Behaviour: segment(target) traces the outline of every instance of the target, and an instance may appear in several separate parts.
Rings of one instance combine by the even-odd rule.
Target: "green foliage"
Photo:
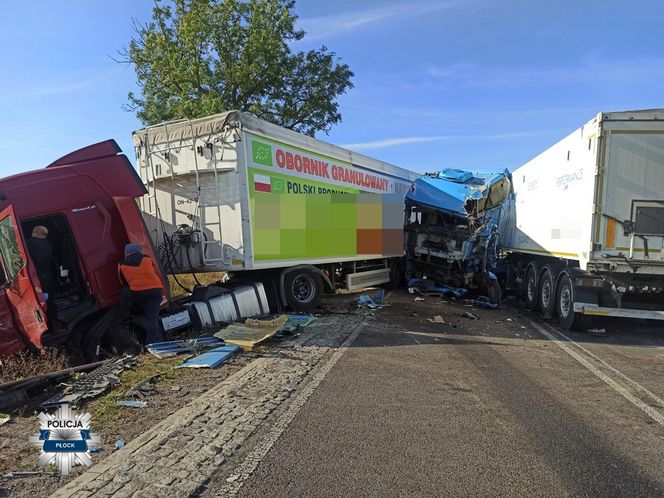
[[[282,126],[311,135],[320,130],[326,131],[341,119],[336,98],[352,87],[352,71],[325,47],[304,52],[293,52],[289,44],[302,39],[305,33],[296,27],[297,16],[293,13],[295,0],[156,0],[151,22],[144,25],[134,24],[136,35],[121,52],[123,61],[133,64],[142,95],[129,94],[129,107],[145,125],[178,118],[195,118],[229,110],[247,111]]]

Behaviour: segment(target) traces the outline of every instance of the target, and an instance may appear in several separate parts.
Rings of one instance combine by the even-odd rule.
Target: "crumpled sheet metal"
[[[54,396],[41,404],[41,408],[53,408],[65,403],[74,406],[78,406],[82,401],[96,397],[102,394],[121,381],[119,375],[126,369],[136,365],[136,361],[134,357],[126,356],[108,362],[83,376],[83,378],[66,387],[64,391]]]
[[[469,210],[471,206],[480,211],[491,209],[502,203],[509,196],[510,186],[510,174],[507,170],[503,172],[485,173],[471,173],[466,171],[453,169],[445,169],[438,173],[420,177],[414,183],[406,198],[406,202],[412,204],[418,204],[464,216],[472,214]]]
[[[232,324],[213,335],[223,340],[228,344],[232,344],[240,346],[244,351],[252,351],[255,346],[273,336],[283,328],[288,319],[286,315],[281,315],[278,317],[270,320],[248,319],[243,323],[236,323]]]

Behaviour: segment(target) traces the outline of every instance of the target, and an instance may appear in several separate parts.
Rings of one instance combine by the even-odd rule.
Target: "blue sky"
[[[343,122],[319,138],[419,172],[455,167],[479,171],[517,167],[601,111],[664,107],[664,5],[659,1],[588,0],[584,2],[556,0],[337,1],[299,1],[300,24],[309,34],[292,48],[297,49],[317,48],[324,44],[349,64],[355,73],[355,88],[340,99]],[[4,65],[0,77],[0,176],[38,168],[75,149],[108,138],[115,138],[133,162],[130,133],[141,126],[134,116],[121,109],[129,90],[135,89],[133,69],[113,62],[110,57],[132,36],[131,19],[148,20],[153,2],[145,0],[69,0],[62,2],[35,0],[28,2],[6,2],[0,22],[0,51]]]

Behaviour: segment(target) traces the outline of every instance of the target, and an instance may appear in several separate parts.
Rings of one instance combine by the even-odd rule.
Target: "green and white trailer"
[[[275,125],[244,112],[232,111],[198,119],[167,122],[134,132],[133,136],[139,173],[149,192],[140,202],[145,221],[166,270],[174,274],[197,272],[227,272],[234,279],[262,281],[280,297],[281,302],[297,309],[311,309],[317,305],[326,286],[331,291],[339,287],[353,289],[395,281],[402,274],[404,198],[418,174]]]

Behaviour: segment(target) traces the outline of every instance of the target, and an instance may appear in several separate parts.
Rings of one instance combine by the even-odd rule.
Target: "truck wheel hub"
[[[301,303],[306,303],[311,301],[315,295],[315,283],[312,277],[308,275],[299,275],[293,280],[292,291],[293,296]]]

